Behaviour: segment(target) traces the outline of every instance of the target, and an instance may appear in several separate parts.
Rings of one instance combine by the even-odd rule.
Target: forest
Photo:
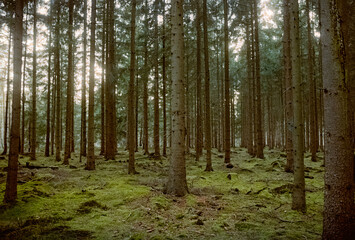
[[[355,239],[355,2],[350,0],[76,0],[0,0],[0,116],[0,239],[297,239]]]

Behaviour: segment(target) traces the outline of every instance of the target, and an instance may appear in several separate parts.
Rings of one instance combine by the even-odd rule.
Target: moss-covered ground
[[[232,152],[232,163],[235,168],[227,169],[223,163],[223,154],[213,151],[213,172],[204,172],[205,163],[202,157],[200,162],[195,162],[193,154],[187,155],[187,179],[190,193],[184,197],[180,198],[163,194],[164,183],[167,177],[168,159],[152,159],[139,153],[136,154],[136,167],[140,174],[131,176],[127,174],[127,162],[128,156],[125,151],[120,151],[115,160],[106,161],[100,157],[96,158],[96,171],[86,171],[75,155],[68,167],[56,162],[53,157],[46,158],[39,156],[38,160],[30,162],[27,156],[21,156],[18,183],[18,200],[15,206],[0,205],[0,239],[320,239],[322,222],[323,188],[323,159],[320,154],[317,162],[311,162],[309,154],[305,154],[305,163],[307,211],[305,214],[291,210],[293,173],[285,173],[283,169],[285,161],[284,153],[276,150],[265,150],[265,159],[250,158],[245,149],[235,148]],[[7,160],[3,158],[0,162],[0,198],[2,201],[5,189]],[[27,168],[32,165],[47,167],[35,169]]]

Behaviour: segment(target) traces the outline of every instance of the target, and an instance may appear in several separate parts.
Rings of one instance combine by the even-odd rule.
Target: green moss
[[[163,209],[164,210],[168,210],[171,205],[171,200],[167,198],[164,196],[153,196],[155,197],[151,198],[152,207],[155,208],[159,210]]]
[[[149,159],[140,153],[137,154],[137,169],[141,174],[133,176],[127,175],[127,164],[128,154],[120,150],[116,160],[108,161],[98,158],[96,171],[84,171],[84,165],[75,158],[70,163],[78,168],[73,169],[56,162],[51,158],[39,157],[35,165],[58,166],[57,171],[49,168],[35,170],[33,177],[30,170],[23,168],[20,175],[22,183],[18,187],[19,200],[14,207],[0,210],[0,232],[15,234],[12,229],[18,229],[18,238],[60,239],[59,234],[68,239],[82,238],[88,239],[235,239],[236,235],[240,239],[318,239],[321,233],[323,194],[323,174],[322,161],[311,162],[309,158],[305,159],[307,174],[315,178],[306,180],[307,214],[301,214],[291,210],[292,174],[283,172],[284,159],[278,150],[265,151],[265,160],[251,158],[244,149],[232,149],[232,162],[235,167],[231,169],[225,168],[221,154],[214,149],[212,157],[214,172],[203,172],[204,164],[203,159],[196,164],[193,154],[187,157],[187,179],[190,192],[185,197],[179,198],[162,194],[163,185],[166,181],[168,163],[166,159],[157,160]],[[5,188],[4,180],[0,184],[0,198],[2,198]],[[26,159],[20,159],[21,164],[25,164]],[[33,219],[43,219],[36,223]],[[34,223],[25,225],[26,221]],[[46,219],[52,219],[46,223]]]
[[[187,194],[185,197],[186,201],[186,206],[189,207],[194,207],[197,203],[197,199],[195,195],[191,194]]]

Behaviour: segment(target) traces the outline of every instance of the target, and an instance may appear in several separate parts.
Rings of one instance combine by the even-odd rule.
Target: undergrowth
[[[285,161],[284,154],[276,150],[265,150],[265,159],[250,158],[245,149],[237,148],[232,151],[232,162],[234,168],[225,168],[221,152],[213,151],[213,172],[204,172],[205,163],[202,159],[196,163],[193,153],[187,155],[187,180],[190,193],[181,198],[163,194],[163,189],[167,178],[168,158],[153,159],[136,152],[136,165],[140,175],[127,175],[127,164],[128,156],[125,151],[120,151],[114,160],[106,161],[101,157],[96,158],[96,171],[85,171],[84,166],[74,154],[69,167],[56,162],[53,157],[47,158],[39,156],[36,161],[31,161],[26,157],[21,157],[18,182],[18,200],[15,206],[0,205],[0,239],[320,239],[322,216],[323,194],[323,160],[320,154],[317,162],[311,162],[309,154],[305,155],[305,162],[307,213],[304,214],[291,210],[293,174],[283,171]],[[6,160],[0,160],[0,199],[3,199],[6,177]],[[29,166],[40,166],[40,168],[26,168]]]

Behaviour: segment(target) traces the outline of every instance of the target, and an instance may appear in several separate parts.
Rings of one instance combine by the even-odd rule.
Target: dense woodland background
[[[355,5],[352,1],[322,0],[225,0],[221,1],[195,0],[136,0],[126,1],[104,0],[45,0],[17,1],[4,0],[0,3],[0,148],[3,156],[3,172],[0,181],[4,195],[4,224],[11,222],[11,209],[19,191],[20,201],[25,199],[24,191],[18,184],[28,184],[35,179],[22,180],[25,169],[37,169],[39,176],[58,169],[58,182],[62,182],[66,173],[71,180],[74,174],[64,166],[97,171],[90,173],[77,172],[89,177],[102,170],[115,169],[125,174],[141,174],[131,178],[123,177],[116,181],[147,181],[148,173],[158,178],[162,177],[168,181],[143,183],[160,193],[153,197],[161,197],[161,192],[179,196],[200,196],[202,191],[212,201],[221,199],[217,196],[232,194],[229,188],[217,193],[194,189],[194,179],[186,171],[186,167],[194,176],[204,170],[213,174],[200,176],[213,185],[214,173],[219,184],[221,174],[226,174],[225,182],[239,177],[236,191],[247,195],[256,191],[255,201],[266,188],[273,196],[261,196],[268,204],[259,205],[258,209],[271,207],[277,212],[282,205],[287,205],[300,214],[312,213],[318,227],[308,237],[319,238],[322,210],[313,207],[323,203],[311,198],[310,206],[306,206],[306,192],[324,192],[323,234],[324,239],[351,239],[354,227],[354,71],[355,12]],[[246,185],[260,181],[248,175],[266,172],[266,187],[243,192]],[[279,207],[269,203],[275,194],[290,194]],[[178,201],[174,198],[158,204],[158,210],[170,211],[169,207]],[[96,197],[95,207],[104,211],[115,206],[100,205],[101,197]],[[127,161],[128,167],[117,167],[109,161],[123,162]],[[14,236],[9,227],[4,229],[4,237]],[[283,231],[278,237],[298,238]],[[236,232],[245,232],[250,226],[246,228],[235,225]],[[197,219],[197,226],[213,217],[207,214],[205,220]],[[295,223],[295,219],[287,220],[277,217],[282,222]],[[256,237],[276,238],[268,234]],[[242,237],[252,238],[253,231]],[[283,185],[269,185],[273,180]],[[231,230],[230,223],[221,227]],[[307,184],[318,187],[309,190]],[[86,204],[77,201],[82,208]],[[103,177],[112,176],[104,172]]]

